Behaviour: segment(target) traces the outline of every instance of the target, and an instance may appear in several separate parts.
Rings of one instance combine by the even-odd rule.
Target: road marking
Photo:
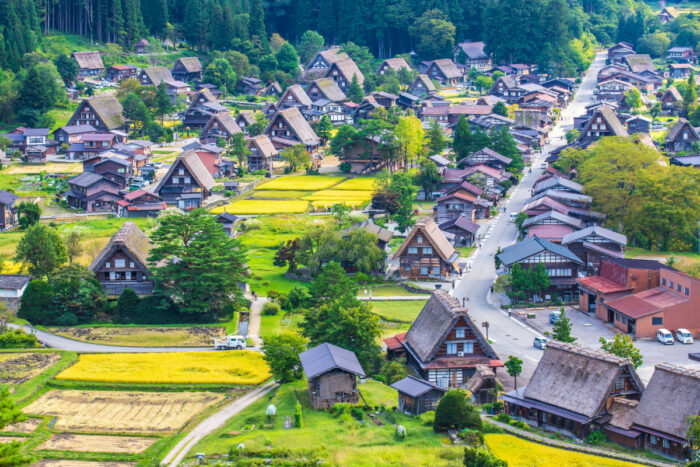
[[[538,363],[538,360],[528,355],[524,355],[524,358],[531,361],[535,363]]]

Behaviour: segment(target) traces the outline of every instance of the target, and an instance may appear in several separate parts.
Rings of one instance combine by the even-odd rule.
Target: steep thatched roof
[[[668,141],[674,141],[680,137],[681,132],[684,128],[688,130],[693,138],[693,140],[698,140],[700,137],[697,132],[695,128],[691,125],[687,119],[680,117],[676,123],[671,129],[666,139]]]
[[[125,125],[125,120],[122,113],[122,106],[114,95],[106,94],[103,94],[91,97],[87,101],[90,106],[99,117],[108,129],[112,130],[120,128]]]
[[[446,79],[450,79],[461,78],[462,74],[457,67],[454,62],[450,59],[438,59],[433,62],[440,70]]]
[[[632,54],[631,55],[627,55],[624,59],[627,64],[630,68],[633,73],[639,73],[643,71],[648,70],[654,72],[657,70],[649,54]]]
[[[655,371],[637,407],[634,419],[634,425],[647,428],[674,436],[686,440],[687,418],[694,415],[700,415],[700,370],[691,369],[667,363],[663,363],[656,366]]]
[[[109,255],[116,246],[120,246],[127,250],[133,257],[141,263],[145,269],[147,266],[147,260],[151,247],[149,238],[144,232],[139,229],[135,223],[128,221],[123,224],[121,228],[110,240],[107,244],[92,262],[89,268],[93,272],[101,267],[104,262],[109,259]]]
[[[394,258],[399,258],[409,243],[413,242],[413,238],[419,233],[422,233],[438,254],[443,261],[447,261],[454,257],[455,252],[454,248],[449,242],[432,218],[428,217],[423,217],[417,221],[410,233],[394,255]],[[455,256],[453,261],[457,261]]]
[[[174,79],[169,68],[163,67],[151,67],[143,70],[143,71],[147,76],[150,81],[156,86],[163,81],[174,81]]]
[[[393,70],[397,72],[404,68],[410,71],[410,67],[404,58],[398,58],[393,58],[385,59],[380,66],[379,69],[381,69],[383,65],[386,65]]]
[[[281,106],[283,102],[288,101],[290,94],[296,102],[301,105],[309,108],[312,104],[312,100],[302,86],[298,84],[293,85],[288,87],[280,98],[277,103],[278,106]]]
[[[597,117],[601,117],[603,120],[612,131],[615,136],[628,136],[628,132],[617,116],[614,110],[609,105],[601,105],[593,114],[591,118],[586,123],[581,133],[581,140],[585,139],[589,131],[595,132],[595,130],[591,130],[591,126],[595,123],[597,123]]]
[[[629,358],[622,358],[606,352],[577,345],[550,341],[530,381],[523,394],[525,398],[532,399],[591,418],[595,417],[604,411],[606,401],[620,372],[625,368],[636,382],[639,392],[644,389]]]
[[[279,153],[272,143],[267,135],[262,134],[256,136],[249,139],[249,146],[254,146],[258,149],[259,155],[267,159],[273,157]]]
[[[104,69],[105,67],[101,58],[100,52],[96,51],[87,51],[83,52],[73,52],[72,55],[78,64],[80,69]]]
[[[318,87],[321,92],[327,99],[331,101],[336,102],[344,101],[346,98],[346,96],[335,81],[331,78],[323,78],[313,82],[318,86]]]
[[[421,82],[427,91],[431,92],[436,90],[436,88],[434,84],[426,74],[419,74],[414,82],[411,86],[411,87],[415,86],[416,82]]]
[[[178,155],[165,176],[161,178],[154,192],[159,194],[162,187],[171,177],[174,171],[182,164],[185,166],[200,187],[210,192],[215,184],[214,179],[195,151],[188,151]]]
[[[320,139],[319,138],[297,107],[291,107],[278,112],[271,120],[265,133],[268,134],[273,125],[278,118],[282,118],[287,124],[297,137],[301,144],[311,146],[319,144]]]
[[[196,73],[202,71],[202,67],[201,63],[197,57],[182,57],[177,60],[172,68],[175,69],[179,63],[188,73]]]
[[[621,397],[613,398],[609,408],[607,410],[612,417],[609,424],[620,429],[629,430],[633,422],[635,414],[635,410],[639,402],[638,400],[628,399]]]
[[[353,76],[357,76],[357,79],[360,86],[362,86],[364,82],[364,76],[357,65],[351,58],[346,58],[348,59],[338,61],[331,67],[325,77],[331,76],[331,70],[335,67],[344,76],[348,83],[352,82]]]
[[[434,291],[414,322],[406,335],[405,342],[421,361],[426,362],[432,359],[449,332],[460,318],[464,319],[472,330],[487,357],[496,360],[498,356],[481,334],[479,330],[471,319],[466,308],[462,307],[459,301],[442,290]]]

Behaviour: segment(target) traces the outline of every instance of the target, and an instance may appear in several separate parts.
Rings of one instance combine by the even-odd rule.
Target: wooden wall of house
[[[463,344],[466,341],[473,343],[473,351],[465,354],[466,355],[485,355],[482,347],[478,341],[475,333],[463,317],[460,317],[456,324],[449,332],[447,336],[439,348],[436,354],[437,357],[447,357],[452,356],[457,357],[457,354],[451,355],[447,353],[447,344],[453,343],[457,343],[457,352],[463,352]],[[464,329],[464,337],[457,337],[457,328]]]
[[[359,399],[357,388],[356,375],[340,370],[334,370],[323,374],[309,381],[308,386],[309,395],[312,406],[316,409],[326,409],[332,407],[334,404],[344,402],[353,403],[357,403]]]

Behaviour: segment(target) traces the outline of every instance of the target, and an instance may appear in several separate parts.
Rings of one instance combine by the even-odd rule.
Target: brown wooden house
[[[642,397],[644,387],[629,358],[622,358],[603,351],[572,344],[550,341],[528,385],[509,392],[502,396],[508,415],[535,427],[560,433],[578,439],[584,439],[594,430],[602,431],[606,429],[612,416],[608,411],[615,398],[638,400]],[[635,431],[616,429],[618,433],[634,445],[640,434]]]
[[[308,390],[311,406],[317,410],[326,410],[338,403],[359,403],[359,391],[357,385],[357,377],[365,378],[365,373],[353,352],[325,342],[298,355],[308,382]]]
[[[457,166],[471,166],[486,165],[499,170],[504,170],[513,160],[487,147],[473,153],[457,162]]]
[[[679,459],[686,459],[690,457],[690,441],[686,433],[689,417],[700,415],[700,371],[667,363],[657,364],[654,373],[635,411],[632,429],[643,433],[644,448]],[[699,441],[695,438],[694,442],[696,446]]]
[[[153,290],[153,285],[147,259],[151,248],[150,239],[133,222],[127,221],[92,262],[89,268],[95,274],[96,278],[104,288],[106,294],[110,296],[118,296],[127,288],[131,289],[139,295],[150,295]]]
[[[115,204],[121,197],[119,193],[120,187],[119,183],[113,181],[101,175],[89,172],[85,172],[68,180],[69,190],[66,196],[69,206],[76,209],[81,209],[87,212],[104,211],[113,211],[115,208]]]
[[[434,217],[436,222],[440,224],[462,217],[466,218],[473,222],[475,217],[475,206],[477,198],[472,195],[459,192],[455,192],[438,198],[434,207]]]
[[[451,59],[441,59],[432,61],[425,72],[431,80],[437,81],[444,86],[450,87],[454,86],[463,81],[463,75]]]
[[[312,105],[312,100],[301,85],[297,84],[287,87],[276,104],[278,109],[283,109],[291,107],[297,107],[301,109],[309,109]]]
[[[105,71],[105,67],[98,51],[86,51],[82,52],[73,52],[71,55],[78,65],[78,71],[77,78],[82,80],[82,79],[101,75]]]
[[[624,258],[627,240],[627,236],[615,232],[597,225],[596,225],[565,235],[562,239],[561,244],[567,247],[585,263],[586,275],[598,274],[600,270],[600,265],[602,257],[607,257]]]
[[[408,87],[407,92],[414,96],[423,97],[428,95],[431,93],[436,92],[436,88],[434,84],[429,77],[425,74],[419,74],[411,85]]]
[[[202,70],[202,65],[197,57],[182,57],[177,59],[172,68],[171,72],[173,79],[185,82],[201,80]]]
[[[157,217],[161,211],[165,210],[167,206],[158,195],[148,192],[142,189],[139,189],[125,194],[123,199],[117,202],[117,215],[120,217]]]
[[[229,143],[233,135],[237,133],[242,133],[241,129],[232,115],[228,111],[211,115],[209,120],[200,132],[199,137],[200,143],[205,144],[216,144],[220,138]]]
[[[377,75],[382,76],[390,70],[397,73],[402,69],[406,69],[408,71],[412,70],[404,58],[390,58],[386,59],[382,62],[377,70]]]
[[[692,151],[694,144],[700,143],[700,136],[695,128],[690,123],[687,119],[681,117],[671,129],[666,139],[666,147],[669,152],[675,153],[688,151]]]
[[[425,305],[407,333],[403,345],[406,351],[408,363],[420,377],[435,385],[444,388],[464,388],[480,364],[492,368],[502,367],[503,364],[471,318],[466,308],[462,307],[458,300],[441,290],[432,293],[431,297]]]
[[[136,78],[138,74],[138,67],[131,65],[114,65],[107,69],[106,79],[113,82],[119,82],[125,79]]]
[[[675,86],[671,86],[665,91],[660,100],[661,104],[662,111],[666,114],[671,115],[678,115],[682,107],[683,98],[678,90]]]
[[[168,204],[174,204],[183,210],[200,207],[204,201],[210,194],[215,182],[211,175],[196,153],[191,151],[179,155],[172,164],[167,173],[159,182],[154,191]]]
[[[97,130],[105,132],[115,130],[120,130],[126,127],[125,120],[122,114],[122,106],[114,95],[106,94],[101,94],[82,101],[72,116],[67,124],[68,126],[81,125],[90,125]]]
[[[271,170],[273,160],[278,154],[278,152],[266,134],[262,134],[249,139],[248,146],[250,153],[248,156],[248,166],[250,171],[265,170]]]
[[[351,58],[346,58],[348,59],[338,61],[332,64],[328,70],[325,76],[333,79],[344,93],[346,94],[355,75],[360,86],[363,86],[364,80],[364,76],[356,64]]]
[[[443,395],[447,392],[447,389],[409,375],[390,386],[398,391],[398,410],[404,413],[416,415],[429,411],[434,411]]]
[[[15,204],[16,201],[19,197],[9,192],[0,189],[0,230],[4,230],[16,225],[18,221],[18,216]]]
[[[315,153],[320,145],[320,139],[301,113],[297,107],[291,107],[286,109],[278,111],[271,119],[264,133],[269,137],[273,144],[278,150],[282,150],[288,147],[299,145],[305,146],[308,152]]]
[[[400,277],[414,279],[443,279],[453,272],[459,255],[440,230],[431,217],[425,217],[418,220],[404,242],[394,255],[394,259],[398,259],[400,264],[399,271]]]
[[[309,98],[314,102],[315,102],[321,99],[326,99],[332,102],[341,102],[346,100],[346,94],[341,90],[336,81],[331,78],[321,78],[323,79],[316,80],[310,85],[306,92]]]

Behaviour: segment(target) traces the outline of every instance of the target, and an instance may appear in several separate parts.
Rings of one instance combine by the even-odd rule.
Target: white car
[[[667,345],[672,345],[674,344],[674,340],[673,336],[670,331],[667,330],[662,328],[657,331],[656,336],[657,340],[661,343]]]
[[[692,344],[693,342],[693,337],[691,333],[686,329],[682,328],[679,328],[676,332],[675,336],[677,341],[683,344]]]

